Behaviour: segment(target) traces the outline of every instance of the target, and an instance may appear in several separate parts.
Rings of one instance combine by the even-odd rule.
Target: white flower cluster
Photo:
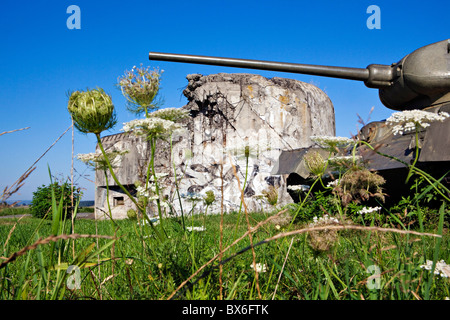
[[[170,134],[174,131],[182,127],[176,123],[172,121],[159,118],[155,117],[149,117],[151,118],[137,119],[133,120],[124,124],[122,131],[129,132],[133,131],[137,134],[141,134],[146,133],[153,135],[166,135]]]
[[[300,192],[301,191],[308,191],[310,188],[310,186],[306,185],[290,185],[286,188],[289,190]]]
[[[313,219],[313,223],[312,223],[308,226],[313,227],[321,225],[338,224],[339,224],[339,220],[337,218],[331,217],[327,214],[326,214],[323,216],[318,218],[316,215]]]
[[[85,163],[86,164],[91,166],[106,165],[106,162],[102,152],[96,152],[95,153],[79,154],[77,155],[77,159]],[[120,156],[121,156],[128,152],[129,151],[116,151],[118,150],[114,151],[106,152],[106,155],[112,166],[118,165],[119,162],[120,164]]]
[[[352,139],[344,137],[326,136],[311,136],[311,140],[316,143],[323,148],[342,148],[346,147],[354,142]]]
[[[392,128],[394,135],[406,133],[413,132],[418,129],[429,127],[431,122],[442,121],[449,117],[449,113],[443,112],[435,113],[422,110],[405,110],[405,111],[393,113],[386,121],[387,124],[393,126]]]
[[[185,194],[181,194],[181,197],[187,199],[189,201],[201,201],[203,200],[203,196],[200,193],[188,192]]]
[[[381,209],[381,207],[365,207],[357,213],[362,214],[366,214],[378,211],[382,210]]]
[[[189,231],[199,231],[197,232],[205,231],[206,229],[206,228],[202,226],[200,227],[187,227],[185,228]]]
[[[158,198],[156,195],[152,197],[151,194],[156,192],[156,188],[154,186],[150,186],[149,190],[145,190],[147,189],[143,186],[138,186],[136,189],[138,197],[139,196],[147,197],[149,200],[150,201],[154,201],[158,199]]]
[[[339,180],[337,180],[339,179],[328,182],[326,187],[331,188],[337,186],[339,184]]]
[[[266,264],[256,263],[256,270],[255,267],[252,262],[252,264],[250,266],[254,271],[255,269],[258,273],[262,273],[267,271],[267,267]]]
[[[263,152],[271,150],[271,145],[269,141],[254,141],[250,142],[246,140],[242,141],[232,141],[225,149],[225,153],[228,153],[232,155],[237,156],[241,158],[258,158]]]
[[[450,265],[447,265],[444,260],[441,260],[436,262],[435,271],[434,269],[434,274],[439,275],[446,278],[450,277]],[[426,264],[419,266],[422,268],[427,270],[431,270],[432,269],[433,261],[427,259]]]

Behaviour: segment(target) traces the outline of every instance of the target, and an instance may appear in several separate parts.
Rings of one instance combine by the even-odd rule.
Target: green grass
[[[30,214],[30,208],[28,207],[12,207],[10,208],[5,208],[0,210],[0,216],[18,215],[29,214]]]
[[[110,300],[167,299],[180,284],[219,253],[220,215],[198,216],[186,218],[187,226],[204,226],[207,230],[200,232],[184,232],[179,218],[167,219],[164,224],[166,235],[161,243],[147,226],[141,230],[136,220],[120,220],[115,226],[109,221],[77,220],[75,230],[77,234],[115,235],[117,239],[112,247],[110,239],[95,239],[58,240],[53,247],[50,242],[28,251],[0,270],[0,294],[2,299],[106,299]],[[443,299],[450,296],[449,279],[433,275],[419,266],[427,260],[448,260],[449,238],[447,233],[441,240],[435,237],[393,233],[355,230],[339,231],[328,251],[320,251],[312,249],[308,233],[282,238],[255,246],[256,262],[266,264],[267,271],[259,274],[259,288],[263,299],[271,299],[276,291],[275,299],[334,299]],[[240,242],[223,254],[223,295],[223,299],[257,299],[255,272],[251,269],[252,259],[251,250],[240,251],[249,245],[248,237],[244,237]],[[52,221],[29,218],[20,219],[1,219],[0,224],[0,247],[5,258],[37,240],[37,236],[44,238],[52,235]],[[216,260],[201,271],[175,295],[175,299],[220,299],[219,268]],[[85,267],[79,269],[80,288],[72,291],[67,288],[66,283],[72,275],[66,272],[65,268],[74,261],[73,251],[77,255],[84,252],[88,257]],[[224,248],[235,240],[236,213],[224,214],[223,234]],[[277,230],[275,224],[267,223],[254,233],[253,244],[285,231],[287,226]],[[368,289],[369,266],[377,266],[381,272],[379,289]],[[252,226],[266,219],[271,214],[251,213],[250,218]],[[241,222],[236,233],[238,237],[247,231],[246,223]],[[290,230],[300,229],[304,225],[294,224]],[[69,234],[70,223],[66,223],[64,233]],[[93,255],[98,248],[102,252]],[[10,233],[9,242],[4,245]]]

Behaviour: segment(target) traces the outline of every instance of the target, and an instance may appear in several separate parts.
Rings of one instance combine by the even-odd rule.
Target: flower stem
[[[419,152],[419,145],[418,132],[418,128],[416,125],[415,134],[415,158],[412,165],[411,164],[410,169],[408,175],[406,179],[406,183],[408,183],[409,180],[413,173],[413,169],[415,166],[418,160]]]
[[[158,214],[162,230],[165,232],[163,226],[163,219],[161,209],[160,198],[159,185],[157,180],[155,168],[154,163],[155,154],[156,150],[156,141],[154,137],[150,137],[151,154],[151,158],[150,163],[152,174],[154,178],[155,184],[155,189],[157,197],[156,201],[157,203]],[[146,186],[148,189],[148,182],[149,176],[147,176],[147,186]]]
[[[179,193],[179,188],[177,179],[176,166],[174,161],[172,161],[174,170],[174,179],[176,191],[178,199],[180,206],[181,215],[182,219],[183,230],[186,231],[184,215],[183,206],[182,207],[181,197]],[[171,135],[170,142],[170,148],[171,152],[170,153],[172,157],[173,155],[173,142],[172,137]]]

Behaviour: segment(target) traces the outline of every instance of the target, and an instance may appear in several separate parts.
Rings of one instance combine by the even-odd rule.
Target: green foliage
[[[301,209],[295,219],[295,223],[301,223],[305,222],[310,221],[315,217],[319,217],[329,213],[334,213],[336,210],[337,199],[329,191],[325,190],[326,191],[318,191],[313,193],[305,200],[305,204],[301,208]],[[299,205],[298,204],[291,206],[290,210],[294,212],[298,210]]]
[[[134,209],[130,209],[128,210],[127,211],[127,215],[128,219],[135,220],[137,219],[137,214],[135,210]]]
[[[39,186],[33,194],[32,202],[30,207],[32,216],[36,218],[43,218],[52,219],[52,189],[54,190],[57,206],[62,199],[63,207],[63,213],[68,217],[70,217],[72,213],[71,202],[71,185],[66,182],[62,183],[54,182],[52,184]],[[80,199],[82,194],[78,190],[74,190],[74,205]]]

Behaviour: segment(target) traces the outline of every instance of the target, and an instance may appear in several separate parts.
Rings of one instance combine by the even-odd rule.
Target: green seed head
[[[113,103],[111,97],[100,88],[95,89],[84,91],[76,91],[70,94],[68,105],[68,110],[73,118],[75,127],[82,133],[90,133],[99,134],[104,131],[112,128],[117,122]]]

